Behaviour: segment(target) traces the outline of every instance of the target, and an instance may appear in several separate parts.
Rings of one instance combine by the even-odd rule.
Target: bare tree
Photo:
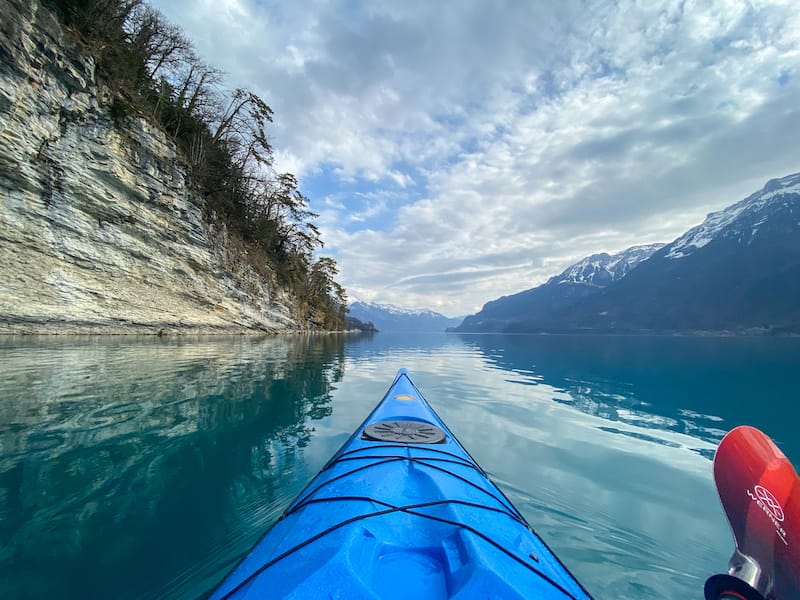
[[[164,71],[174,70],[185,64],[197,62],[191,42],[179,27],[168,23],[162,14],[157,10],[148,5],[139,5],[131,13],[125,24],[125,29],[128,36],[128,41],[134,53],[140,57],[144,70],[143,79],[154,80]]]
[[[240,88],[235,90],[224,113],[219,122],[213,137],[214,143],[224,143],[234,152],[237,160],[242,167],[252,159],[264,166],[270,166],[272,162],[272,148],[268,140],[266,129],[267,124],[272,122],[273,111],[262,99],[252,92]]]

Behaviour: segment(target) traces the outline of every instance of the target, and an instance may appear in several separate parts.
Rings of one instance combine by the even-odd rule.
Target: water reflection
[[[792,338],[726,338],[606,336],[521,336],[461,335],[465,344],[479,351],[488,363],[519,375],[518,383],[544,383],[564,392],[554,400],[605,420],[640,428],[684,434],[712,445],[712,449],[700,447],[694,449],[710,459],[714,448],[726,431],[745,422],[769,431],[787,453],[800,457],[800,445],[794,431],[800,408],[796,402],[796,386],[789,374],[800,372],[800,340]],[[643,433],[617,427],[618,434],[642,437]],[[652,434],[652,441],[669,444],[671,439]]]
[[[6,598],[191,598],[204,594],[252,544],[375,405],[398,368],[405,367],[453,431],[596,598],[700,597],[705,576],[723,567],[731,551],[730,538],[712,483],[709,458],[722,432],[744,421],[763,428],[780,442],[791,459],[800,457],[795,425],[799,410],[792,380],[800,370],[800,340],[581,337],[577,336],[468,336],[380,334],[370,338],[214,338],[209,340],[95,339],[0,340],[0,596]]]
[[[330,414],[331,386],[342,378],[344,340],[338,336],[191,340],[154,339],[0,340],[0,545],[0,594],[5,598],[44,597],[57,598],[192,596],[200,594],[238,557],[305,481],[301,453],[311,434],[311,423]]]

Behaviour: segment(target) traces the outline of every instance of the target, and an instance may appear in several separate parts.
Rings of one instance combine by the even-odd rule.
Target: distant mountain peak
[[[714,240],[726,236],[726,230],[731,230],[732,234],[755,236],[759,227],[768,219],[771,206],[784,202],[786,196],[794,197],[795,202],[800,199],[800,172],[781,178],[768,181],[761,190],[738,202],[720,211],[709,213],[704,222],[688,231],[671,244],[666,257],[672,259],[685,258]]]
[[[407,308],[387,303],[360,302],[360,304],[373,307],[393,314],[412,315],[422,315],[426,314],[444,316],[436,312],[426,308]]]
[[[409,309],[390,304],[369,302],[356,300],[349,305],[350,315],[366,322],[371,322],[381,331],[443,331],[447,328],[459,324],[461,319],[452,319],[430,309],[424,308]]]
[[[593,286],[604,287],[620,279],[641,262],[647,259],[665,244],[657,243],[658,244],[640,245],[631,247],[615,254],[601,253],[589,256],[571,265],[560,274],[550,279],[546,284],[558,284],[577,283]]]

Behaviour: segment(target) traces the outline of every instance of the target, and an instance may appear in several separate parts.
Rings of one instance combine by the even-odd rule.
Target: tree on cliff
[[[314,263],[307,279],[309,288],[308,297],[313,298],[316,303],[314,308],[322,312],[328,318],[324,325],[332,329],[342,329],[345,324],[347,296],[344,288],[336,282],[335,278],[338,274],[338,268],[335,261],[329,257],[322,257]]]
[[[230,231],[255,251],[247,254],[265,277],[294,292],[302,318],[330,329],[343,329],[347,310],[345,290],[334,280],[339,271],[333,258],[323,257],[315,260],[315,254],[323,245],[308,198],[301,193],[296,177],[289,173],[276,173],[273,167],[273,151],[267,132],[274,112],[259,96],[248,90],[220,91],[221,71],[200,61],[192,45],[181,29],[167,22],[162,14],[141,0],[43,0],[80,39],[96,59],[99,72],[116,92],[112,113],[120,123],[134,112],[155,121],[179,144],[192,168],[195,182],[205,202],[208,219],[222,219]]]

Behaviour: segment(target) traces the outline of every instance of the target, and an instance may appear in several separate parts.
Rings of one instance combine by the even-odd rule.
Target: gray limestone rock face
[[[67,333],[278,332],[304,329],[293,313],[291,297],[258,275],[221,224],[212,225],[203,217],[202,200],[193,195],[190,170],[167,135],[143,118],[134,115],[117,124],[111,116],[112,93],[97,77],[94,62],[79,50],[54,17],[35,0],[0,0],[0,179],[0,333]]]

